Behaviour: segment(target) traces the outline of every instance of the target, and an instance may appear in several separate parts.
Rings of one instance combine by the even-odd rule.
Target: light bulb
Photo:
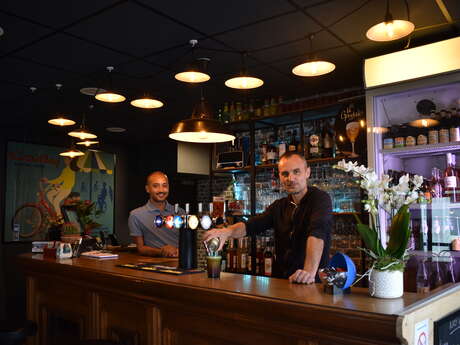
[[[428,127],[428,121],[426,119],[422,119],[421,124],[422,122],[422,127]]]
[[[392,39],[394,36],[394,25],[393,21],[388,21],[390,22],[385,22],[385,31],[388,38]]]

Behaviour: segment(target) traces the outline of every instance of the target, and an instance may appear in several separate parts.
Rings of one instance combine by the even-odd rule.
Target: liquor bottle
[[[239,263],[238,272],[241,273],[246,273],[247,263],[246,241],[246,239],[244,238],[240,238],[239,241],[238,250],[239,248]]]
[[[269,241],[268,243],[267,241],[267,246],[264,253],[264,275],[267,276],[272,276],[273,256],[272,248]]]
[[[265,136],[264,135],[260,145],[260,156],[261,164],[267,164],[267,160],[268,160],[267,156],[268,148],[268,144]]]
[[[264,255],[263,238],[257,238],[256,245],[256,275],[264,275]]]
[[[331,135],[331,130],[328,119],[327,119],[323,121],[322,135],[323,139],[323,143],[322,148],[323,148],[322,153],[322,157],[327,158],[332,157],[333,141],[333,135]]]
[[[222,118],[224,123],[228,123],[230,122],[229,107],[227,102],[225,102],[224,105],[222,114]]]
[[[246,239],[246,248],[247,258],[246,273],[248,274],[252,274],[252,266],[251,245],[251,239],[252,238],[248,237]]]
[[[286,151],[286,143],[284,138],[284,134],[281,128],[279,130],[278,139],[279,137],[278,146],[278,151],[279,159]]]
[[[443,175],[444,177],[444,196],[449,197],[452,203],[456,203],[460,201],[460,193],[459,189],[460,185],[459,182],[458,173],[455,167],[455,155],[451,153],[446,154],[447,165]]]
[[[229,238],[228,240],[227,259],[227,266],[226,271],[229,272],[233,272],[233,265],[235,253],[234,242],[233,238]]]
[[[460,117],[459,119],[460,114],[457,114],[457,111],[454,107],[452,110],[452,117],[449,131],[450,137],[450,142],[455,142],[460,141]]]
[[[309,154],[309,158],[320,158],[321,156],[321,136],[318,128],[316,120],[314,123],[313,131],[309,138],[309,145],[310,149]]]
[[[227,241],[223,246],[221,254],[222,259],[221,262],[221,271],[224,272],[227,270],[228,262],[228,253],[227,251],[228,245]]]
[[[291,151],[297,151],[297,138],[296,140],[297,135],[297,131],[295,130],[293,130],[290,143],[289,144],[288,150]]]
[[[276,158],[277,154],[276,148],[274,144],[274,136],[272,135],[271,134],[270,139],[268,144],[267,159],[267,163],[270,164],[275,164],[277,160]]]
[[[233,258],[232,272],[237,273],[239,272],[239,260],[240,250],[239,245],[238,247],[239,241],[237,240],[233,240],[234,245]]]

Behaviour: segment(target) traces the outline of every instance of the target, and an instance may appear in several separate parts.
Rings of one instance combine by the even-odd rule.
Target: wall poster
[[[107,234],[113,233],[114,213],[115,162],[116,158],[114,154],[93,150],[86,150],[84,156],[72,159],[58,155],[64,149],[59,147],[15,142],[8,142],[6,157],[6,174],[4,232],[3,238],[4,242],[45,240],[48,229],[55,219],[59,218],[63,212],[62,205],[71,198],[83,201],[94,202],[98,214],[94,220],[101,225],[96,231],[103,231]]]

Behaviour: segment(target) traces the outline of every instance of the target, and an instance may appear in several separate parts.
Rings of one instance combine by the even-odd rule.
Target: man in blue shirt
[[[149,195],[149,200],[144,206],[131,210],[128,222],[130,233],[136,243],[139,254],[150,256],[155,256],[178,257],[178,246],[179,234],[177,228],[169,229],[163,226],[161,228],[155,227],[154,220],[157,215],[166,216],[174,214],[174,207],[166,201],[169,194],[169,186],[168,177],[159,170],[150,174],[147,178],[145,187],[146,191]],[[179,214],[186,213],[181,209],[179,209]]]

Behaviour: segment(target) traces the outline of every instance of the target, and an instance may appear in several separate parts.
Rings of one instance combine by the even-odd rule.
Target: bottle
[[[246,238],[240,238],[238,248],[239,246],[239,263],[238,272],[241,273],[246,273],[247,263],[247,253],[246,242]]]
[[[236,114],[234,102],[231,102],[229,108],[229,116],[230,122],[232,122],[236,121]]]
[[[276,115],[278,112],[278,103],[277,105],[276,100],[273,96],[270,101],[270,109],[269,111],[271,116]]]
[[[260,156],[261,164],[267,164],[268,159],[267,156],[268,148],[268,144],[265,136],[264,135],[260,145]]]
[[[246,248],[247,258],[246,273],[248,274],[252,274],[252,265],[251,246],[251,239],[252,238],[248,237],[246,239]]]
[[[323,123],[322,133],[323,143],[322,147],[323,147],[322,153],[322,157],[329,158],[327,157],[332,157],[333,139],[332,141],[333,136],[331,134],[331,130],[329,125],[329,121],[326,119]]]
[[[296,130],[293,130],[291,138],[288,149],[290,151],[296,151],[297,149],[297,142],[296,138],[297,134]]]
[[[228,253],[227,251],[228,245],[227,241],[223,246],[221,256],[222,257],[221,264],[221,271],[223,272],[227,271],[228,261]]]
[[[281,128],[279,130],[279,134],[278,136],[279,140],[278,147],[278,151],[279,159],[286,151],[286,143],[284,139],[284,134]]]
[[[317,126],[317,122],[315,120],[314,124],[313,131],[309,138],[309,145],[310,149],[309,154],[309,158],[320,158],[321,154],[320,147],[320,138],[319,131]]]
[[[276,148],[274,144],[274,137],[272,134],[269,139],[269,141],[267,150],[267,163],[270,164],[275,164],[277,160],[277,153]]]
[[[234,251],[234,240],[231,238],[230,237],[228,241],[227,256],[227,266],[226,271],[229,272],[233,272]]]
[[[450,142],[455,142],[460,141],[460,121],[459,114],[458,116],[456,110],[454,114],[453,114],[450,126],[449,133],[450,138]]]
[[[447,153],[446,156],[447,165],[443,175],[444,177],[444,196],[449,197],[452,203],[456,203],[460,201],[460,196],[459,189],[460,185],[458,179],[458,173],[455,167],[455,155],[451,153]]]
[[[272,276],[273,256],[272,248],[271,247],[270,242],[267,242],[267,246],[264,253],[264,275],[267,276]]]
[[[256,245],[256,274],[259,275],[264,275],[264,254],[263,239],[261,238],[257,238]]]
[[[225,102],[224,105],[222,114],[222,118],[224,123],[229,123],[230,121],[229,109],[228,102]]]

